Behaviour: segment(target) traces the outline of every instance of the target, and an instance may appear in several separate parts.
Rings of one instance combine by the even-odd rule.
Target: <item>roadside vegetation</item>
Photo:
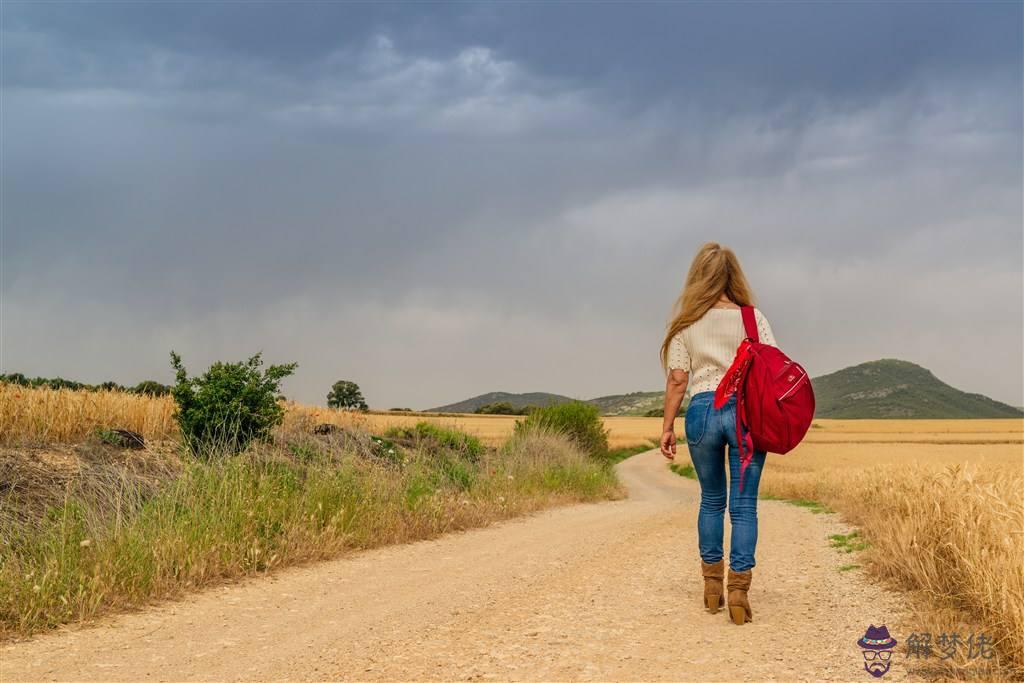
[[[287,420],[277,388],[293,366],[271,366],[263,371],[258,355],[241,363],[218,363],[200,376],[190,376],[176,356],[177,383],[171,397],[148,399],[122,392],[82,392],[6,385],[0,399],[4,430],[0,463],[0,637],[28,635],[61,624],[134,607],[206,586],[295,564],[340,556],[352,550],[433,537],[449,531],[476,527],[555,505],[622,497],[603,444],[594,438],[602,429],[599,416],[576,412],[522,425],[501,443],[493,446],[466,432],[425,421],[375,434],[354,424],[319,423],[313,415],[293,412]],[[122,447],[117,429],[126,426],[146,435],[145,446]],[[65,422],[43,428],[39,416],[58,416]],[[79,411],[61,415],[61,407],[78,406]],[[88,429],[66,423],[84,419]],[[18,426],[28,433],[10,434]]]
[[[608,432],[605,428],[598,407],[578,400],[534,409],[523,420],[516,423],[514,434],[539,429],[565,434],[583,451],[597,458],[607,458],[609,450]]]
[[[697,477],[695,470],[692,464],[688,463],[683,464],[674,462],[669,464],[670,470],[679,475],[696,481]]]
[[[633,456],[658,447],[658,443],[652,439],[649,441],[632,446],[622,447],[614,449],[608,451],[606,459],[610,464],[616,464]]]

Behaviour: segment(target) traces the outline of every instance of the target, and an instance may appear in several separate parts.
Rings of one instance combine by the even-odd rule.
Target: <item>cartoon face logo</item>
[[[862,649],[865,669],[872,677],[879,678],[888,672],[893,649],[898,642],[891,637],[885,625],[879,626],[869,625],[864,636],[857,641],[857,645]]]

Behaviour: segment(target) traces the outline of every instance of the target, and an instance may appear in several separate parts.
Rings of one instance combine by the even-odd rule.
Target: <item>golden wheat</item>
[[[174,403],[170,397],[152,397],[117,391],[94,391],[40,388],[27,388],[0,382],[0,444],[11,445],[30,443],[64,443],[82,440],[99,427],[130,429],[153,439],[175,438],[179,431],[173,419]]]

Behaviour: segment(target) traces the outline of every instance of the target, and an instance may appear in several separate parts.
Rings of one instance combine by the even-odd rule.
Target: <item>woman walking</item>
[[[753,306],[753,294],[733,251],[716,243],[705,243],[694,258],[661,349],[661,359],[667,373],[661,453],[672,460],[677,451],[674,421],[688,388],[691,397],[684,419],[688,451],[702,491],[697,524],[704,589],[704,607],[717,614],[723,593],[724,563],[723,555],[724,515],[728,503],[732,530],[727,586],[728,611],[734,623],[741,624],[753,620],[747,593],[755,564],[758,483],[767,453],[756,450],[744,474],[742,492],[739,485],[741,463],[736,434],[736,395],[732,395],[721,409],[714,408],[715,389],[732,363],[745,334],[740,306]],[[761,343],[777,346],[768,322],[760,310],[753,309]]]

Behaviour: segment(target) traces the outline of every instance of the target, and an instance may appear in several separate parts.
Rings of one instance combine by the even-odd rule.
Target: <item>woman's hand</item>
[[[676,451],[676,436],[673,430],[666,430],[662,435],[660,445],[660,449],[663,456],[670,460],[674,459]]]
[[[674,424],[687,388],[688,378],[688,373],[680,369],[671,369],[667,375],[664,399],[664,409],[663,432],[660,444],[661,454],[668,459],[673,461],[676,451],[676,437],[674,431]]]

